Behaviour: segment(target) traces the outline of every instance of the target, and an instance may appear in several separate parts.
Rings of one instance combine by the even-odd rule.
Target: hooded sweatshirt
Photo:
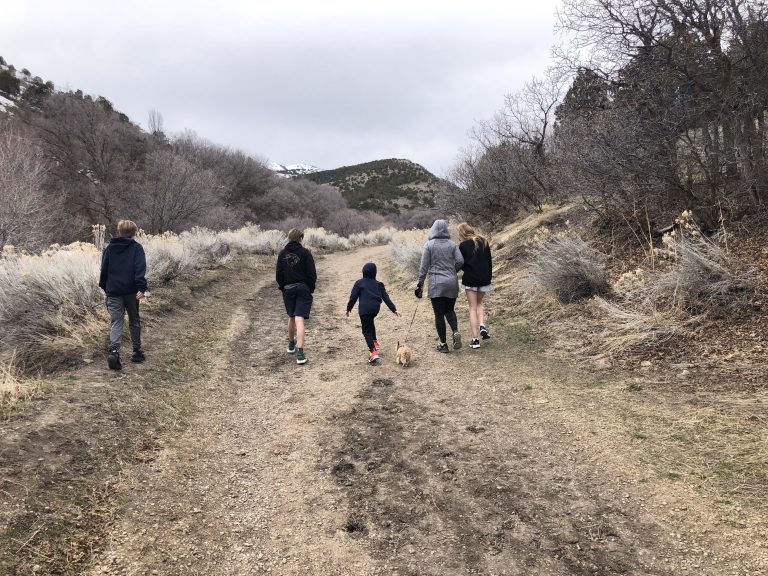
[[[363,278],[356,281],[352,289],[347,308],[348,313],[352,309],[359,298],[359,307],[358,311],[361,316],[375,314],[379,313],[382,300],[394,314],[397,310],[386,291],[384,284],[376,280],[377,268],[375,263],[366,263],[363,268]]]
[[[146,259],[143,246],[131,238],[125,237],[116,237],[111,239],[103,252],[102,257],[99,285],[109,297],[123,296],[147,291],[147,283],[145,278],[146,270]]]
[[[316,285],[317,276],[313,257],[310,251],[302,246],[300,242],[294,241],[290,241],[280,253],[278,256],[276,267],[276,280],[281,291],[287,286],[294,284],[305,283],[309,288],[310,292],[314,292]]]
[[[459,291],[457,272],[461,269],[464,263],[463,257],[458,247],[450,238],[447,221],[443,220],[436,220],[430,230],[428,241],[423,248],[418,282],[422,286],[427,275],[429,279],[428,297],[433,298],[442,297],[457,298]]]

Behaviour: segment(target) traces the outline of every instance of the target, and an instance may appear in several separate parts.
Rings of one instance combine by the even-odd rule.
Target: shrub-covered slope
[[[328,184],[340,189],[349,206],[356,209],[371,210],[384,214],[398,213],[402,209],[409,209],[423,207],[434,207],[435,195],[440,185],[440,180],[422,166],[405,159],[385,159],[308,174],[305,177],[319,184]]]

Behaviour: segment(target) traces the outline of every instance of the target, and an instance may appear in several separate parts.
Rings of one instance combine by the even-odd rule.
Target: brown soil
[[[758,497],[712,490],[693,431],[670,451],[666,432],[685,428],[688,398],[657,388],[647,390],[622,376],[599,378],[547,358],[525,327],[500,318],[490,321],[494,338],[479,350],[465,348],[445,356],[435,353],[429,301],[421,301],[408,342],[414,352],[413,366],[402,369],[394,360],[394,341],[404,339],[416,302],[408,292],[389,286],[404,315],[400,320],[383,310],[377,323],[384,348],[382,364],[369,367],[357,317],[343,317],[348,290],[365,260],[386,260],[387,248],[371,248],[319,260],[320,281],[307,339],[308,365],[298,366],[285,351],[284,314],[268,266],[254,273],[248,265],[218,272],[179,309],[147,329],[148,363],[111,375],[99,362],[75,373],[75,378],[1,427],[0,446],[2,574],[368,574],[707,575],[768,573],[765,510]],[[758,420],[742,422],[743,427],[765,427],[763,398],[749,398]],[[459,321],[468,344],[466,313],[462,302]],[[687,457],[676,466],[668,457],[679,452]]]

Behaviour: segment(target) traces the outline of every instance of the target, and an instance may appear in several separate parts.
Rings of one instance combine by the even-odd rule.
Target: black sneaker
[[[480,347],[480,340],[476,338],[473,338],[470,343],[470,348],[475,349],[479,349]]]
[[[109,368],[112,370],[118,371],[122,369],[122,365],[121,363],[119,351],[115,350],[109,351],[107,359]]]
[[[439,343],[436,349],[438,353],[449,353],[449,349],[447,344],[445,343],[441,343],[440,345]]]
[[[296,360],[297,364],[301,365],[307,363],[307,358],[304,352],[303,348],[297,348],[296,356]]]
[[[483,340],[491,339],[491,335],[489,333],[488,329],[484,326],[480,326],[480,334]]]
[[[131,362],[138,363],[143,363],[146,359],[144,352],[141,350],[135,350],[132,355],[131,358]]]
[[[292,354],[296,352],[296,341],[294,340],[289,340],[288,346],[287,349],[287,353]]]
[[[461,336],[459,332],[454,332],[453,335],[453,348],[456,350],[460,349],[462,346]]]

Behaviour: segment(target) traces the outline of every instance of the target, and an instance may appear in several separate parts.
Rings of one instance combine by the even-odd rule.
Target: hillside
[[[0,113],[10,111],[19,101],[25,101],[29,104],[35,105],[36,100],[49,94],[54,90],[54,85],[51,81],[45,82],[39,77],[33,76],[29,70],[25,68],[18,70],[12,65],[7,63],[0,55]]]
[[[396,213],[403,209],[424,208],[434,207],[435,196],[441,181],[422,166],[405,159],[385,159],[329,170],[325,170],[305,175],[310,180],[319,184],[327,184],[337,187],[342,193],[350,208],[375,211],[384,214]]]

